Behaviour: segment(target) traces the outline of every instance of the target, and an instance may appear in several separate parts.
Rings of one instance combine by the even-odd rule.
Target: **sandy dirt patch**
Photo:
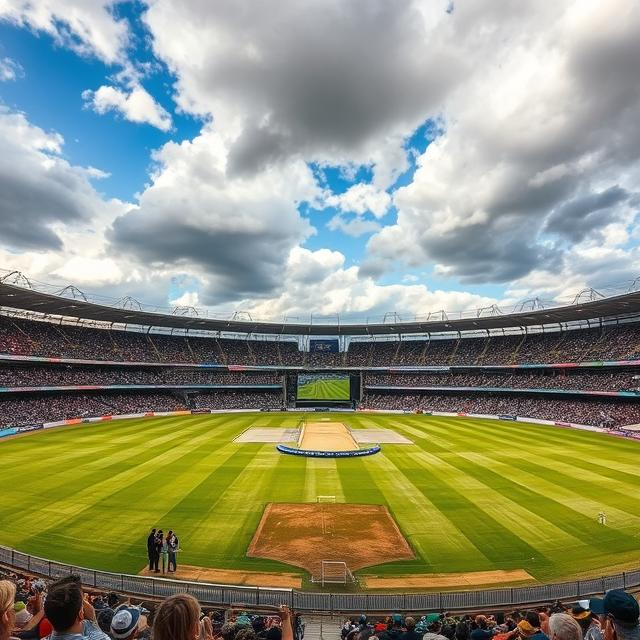
[[[320,575],[321,560],[345,561],[350,571],[396,560],[413,559],[415,555],[385,506],[334,503],[316,504],[272,504],[268,504],[247,552],[247,556],[273,559],[304,568],[312,575]]]
[[[530,581],[536,581],[527,571],[520,569],[516,570],[501,570],[443,574],[418,574],[398,576],[379,577],[373,576],[362,576],[366,587],[372,589],[435,588],[471,587]]]
[[[299,445],[299,449],[313,451],[349,451],[358,450],[359,446],[352,436],[351,432],[343,423],[335,422],[312,422],[304,425],[301,431],[301,435]]]
[[[302,588],[302,577],[292,573],[274,573],[218,569],[186,565],[179,565],[176,573],[172,573],[164,575],[149,571],[147,566],[138,575],[158,577],[167,577],[172,579],[219,584],[288,588]]]

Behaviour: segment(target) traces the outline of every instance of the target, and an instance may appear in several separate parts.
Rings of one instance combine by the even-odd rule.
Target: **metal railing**
[[[553,584],[470,591],[416,593],[340,593],[312,592],[276,588],[233,586],[113,573],[79,567],[40,558],[5,547],[0,547],[0,564],[22,571],[56,579],[71,574],[79,575],[85,586],[108,591],[116,591],[144,598],[166,597],[178,593],[190,593],[203,604],[228,606],[238,604],[254,607],[285,604],[299,612],[320,611],[324,612],[423,611],[484,609],[488,607],[519,606],[556,600],[573,600],[601,593],[614,588],[632,589],[640,587],[640,569],[604,577]]]

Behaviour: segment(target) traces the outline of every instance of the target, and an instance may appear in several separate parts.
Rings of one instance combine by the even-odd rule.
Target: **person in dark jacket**
[[[149,564],[149,570],[152,571],[154,567],[155,540],[156,533],[156,529],[153,528],[147,539],[147,549]]]

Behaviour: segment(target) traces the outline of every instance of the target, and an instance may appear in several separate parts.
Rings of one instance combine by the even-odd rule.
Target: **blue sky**
[[[116,298],[129,293],[159,305],[192,304],[213,309],[251,309],[257,314],[426,312],[512,304],[531,295],[561,298],[583,287],[633,279],[637,262],[638,167],[633,157],[634,110],[640,103],[632,68],[620,62],[633,57],[640,30],[639,9],[625,0],[617,13],[596,5],[578,13],[574,0],[563,0],[555,12],[539,5],[500,15],[484,0],[475,8],[405,0],[395,6],[311,1],[304,21],[293,0],[283,1],[276,12],[261,2],[178,3],[96,0],[10,1],[0,11],[1,147],[16,160],[0,170],[12,194],[0,197],[0,268],[21,270],[42,281],[76,282],[88,290]],[[605,19],[616,28],[596,41],[592,27]],[[608,83],[608,92],[593,94],[596,83]]]

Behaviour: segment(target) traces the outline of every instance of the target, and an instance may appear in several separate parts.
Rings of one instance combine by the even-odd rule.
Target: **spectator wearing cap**
[[[578,603],[572,608],[568,612],[577,622],[581,628],[584,640],[603,640],[602,630],[596,616],[587,608]],[[588,601],[583,603],[588,605]]]
[[[442,617],[436,613],[429,613],[422,619],[427,630],[423,637],[423,640],[447,640],[445,636],[440,633],[442,626]]]
[[[136,607],[122,606],[113,615],[110,625],[110,635],[115,640],[134,640],[146,628],[147,624],[146,617],[142,615],[140,609]]]
[[[534,611],[527,611],[523,619],[517,624],[521,636],[527,640],[549,640],[547,635],[542,631],[540,617],[538,613]]]
[[[94,608],[87,599],[84,599],[79,576],[69,576],[55,582],[50,585],[44,607],[46,616],[53,628],[50,638],[52,640],[109,640],[109,636],[98,627]]]
[[[589,604],[589,609],[600,617],[603,629],[604,640],[640,640],[640,627],[638,622],[640,611],[637,600],[631,595],[620,589],[615,589],[607,592],[603,599],[590,599]]]
[[[563,613],[553,613],[549,619],[549,636],[551,640],[582,640],[582,630],[579,624],[571,615]]]
[[[386,631],[378,635],[379,640],[400,640],[400,639],[404,632],[403,623],[403,616],[397,613],[392,616],[390,624]]]

